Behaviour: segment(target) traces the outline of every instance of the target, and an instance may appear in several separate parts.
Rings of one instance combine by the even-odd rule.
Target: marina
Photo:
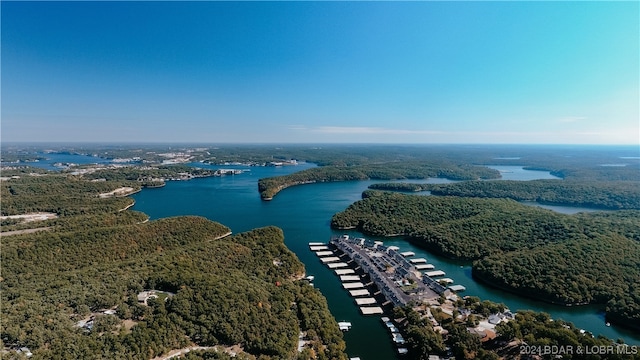
[[[405,305],[411,301],[420,302],[434,300],[443,295],[447,296],[450,292],[466,290],[462,285],[452,285],[447,288],[442,285],[454,283],[451,278],[446,278],[441,281],[432,278],[447,275],[441,270],[434,270],[433,264],[426,264],[427,260],[423,257],[409,258],[416,255],[411,251],[400,252],[397,246],[385,247],[383,242],[367,240],[362,238],[350,238],[347,234],[339,237],[333,237],[328,244],[320,243],[309,243],[311,250],[317,249],[316,254],[322,263],[334,270],[342,283],[343,288],[354,298],[366,296],[366,299],[356,299],[356,304],[360,306],[361,313],[366,315],[384,313],[383,307],[375,306],[368,307],[360,305],[370,305],[380,303],[384,306],[392,306]],[[431,269],[423,274],[420,270]],[[374,298],[380,296],[379,301]]]
[[[454,282],[452,278],[434,279],[434,277],[444,276],[445,272],[441,270],[434,270],[435,266],[427,263],[427,259],[423,257],[412,258],[416,255],[411,251],[401,252],[397,246],[386,247],[383,242],[367,240],[362,238],[351,238],[347,235],[331,238],[329,245],[310,245],[310,249],[319,249],[315,253],[323,264],[334,271],[339,278],[343,287],[354,300],[362,316],[381,315],[395,307],[412,303],[435,301],[442,295],[448,296],[457,291],[464,291],[465,287],[460,285],[442,286]],[[399,330],[388,317],[381,317],[391,336],[390,341],[394,344],[399,355],[406,354],[405,340]],[[423,273],[422,270],[431,270]]]

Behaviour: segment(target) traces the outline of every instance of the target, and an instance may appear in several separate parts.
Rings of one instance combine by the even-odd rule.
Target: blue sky
[[[1,141],[155,142],[364,143],[471,143],[640,144],[640,24],[639,2],[148,2],[2,2]]]

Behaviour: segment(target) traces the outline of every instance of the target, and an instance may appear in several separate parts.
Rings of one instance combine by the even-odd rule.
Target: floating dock
[[[355,301],[357,305],[369,305],[377,303],[375,299],[373,298],[356,298]]]
[[[343,282],[360,281],[361,280],[360,276],[356,275],[341,275],[339,279]]]
[[[322,246],[310,246],[310,250],[315,252],[316,251],[330,250],[329,249],[329,247],[325,245],[320,245]]]
[[[447,284],[450,284],[454,282],[454,280],[450,278],[443,278],[438,280],[439,282],[443,282]]]
[[[466,290],[466,288],[462,285],[452,285],[447,288],[453,291],[458,292]]]
[[[409,259],[410,262],[414,264],[418,264],[425,263],[428,261],[424,258],[416,258],[412,259]]]
[[[311,242],[308,244],[311,248],[311,246],[324,246],[328,245],[326,243],[318,242]]]
[[[326,257],[320,258],[320,261],[326,264],[327,263],[340,261],[340,259],[339,258],[334,256],[335,257]]]
[[[404,257],[408,257],[415,256],[415,253],[411,251],[406,251],[408,252],[401,252],[400,255]]]
[[[329,263],[327,264],[328,268],[333,269],[337,268],[348,267],[348,265],[346,263],[342,262],[332,262],[334,263]]]
[[[371,296],[370,292],[368,290],[364,289],[358,289],[356,290],[350,290],[349,292],[352,297],[365,296]]]
[[[349,283],[343,283],[343,288],[348,289],[354,289],[363,288],[365,287],[363,283],[359,282],[351,282]]]
[[[418,270],[430,270],[435,268],[435,266],[431,264],[418,264],[414,267]]]
[[[382,308],[377,306],[373,307],[360,307],[360,310],[363,315],[369,315],[378,314],[382,314],[383,312]]]
[[[356,272],[352,269],[336,269],[335,272],[337,276],[344,275],[353,274]]]
[[[335,255],[334,254],[332,251],[324,250],[322,251],[320,251],[316,252],[316,255],[320,257]]]
[[[431,271],[425,272],[425,276],[426,275],[429,277],[434,277],[443,276],[447,274],[444,271],[440,270],[434,270],[436,271]]]

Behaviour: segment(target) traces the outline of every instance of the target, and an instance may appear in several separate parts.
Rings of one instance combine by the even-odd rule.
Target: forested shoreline
[[[48,225],[49,231],[2,237],[2,329],[0,335],[3,357],[17,356],[19,347],[29,347],[35,359],[78,358],[88,359],[109,358],[150,359],[173,350],[193,346],[209,347],[208,353],[213,354],[228,346],[236,346],[244,359],[346,359],[344,340],[323,296],[303,280],[304,266],[284,244],[284,233],[276,227],[265,227],[235,235],[225,226],[200,217],[186,216],[147,221],[146,214],[122,209],[131,203],[131,198],[100,198],[98,194],[109,192],[131,183],[119,181],[90,181],[68,174],[49,173],[36,176],[27,174],[2,182],[3,213],[16,214],[37,211],[54,211],[59,218],[28,224],[15,224],[10,226],[34,227]],[[145,291],[155,291],[161,297],[139,300]],[[297,351],[299,336],[307,343],[302,352]]]
[[[499,171],[482,166],[462,165],[437,161],[429,162],[393,162],[378,164],[372,164],[348,166],[324,166],[305,170],[288,175],[260,179],[258,183],[258,190],[263,200],[270,200],[280,191],[290,186],[320,182],[364,180],[372,179],[381,180],[408,179],[424,179],[432,177],[446,178],[456,180],[499,179]]]
[[[534,201],[542,204],[587,207],[612,210],[629,209],[640,209],[640,182],[635,181],[589,181],[567,180],[542,180],[520,181],[505,180],[501,181],[469,181],[447,184],[387,183],[369,185],[370,189],[412,192],[429,191],[432,195],[489,198],[507,198],[519,201]]]
[[[520,204],[512,200],[451,197],[427,197],[368,190],[363,193],[363,198],[332,218],[331,225],[335,228],[355,227],[362,233],[381,236],[403,235],[419,246],[455,259],[473,260],[473,274],[487,282],[528,297],[563,304],[585,304],[589,303],[607,305],[607,315],[623,325],[640,319],[635,287],[640,281],[640,212],[633,210],[602,213],[566,215]]]

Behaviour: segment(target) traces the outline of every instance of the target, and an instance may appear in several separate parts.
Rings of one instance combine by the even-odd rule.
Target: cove
[[[284,230],[286,246],[292,250],[305,265],[307,274],[315,276],[314,285],[320,289],[327,299],[331,312],[338,321],[346,320],[353,323],[351,331],[345,333],[348,354],[352,357],[358,356],[365,360],[395,358],[395,350],[386,329],[378,316],[362,317],[354,302],[342,288],[339,280],[333,272],[321,264],[317,257],[309,249],[308,242],[327,242],[332,235],[341,235],[344,231],[332,231],[329,226],[331,216],[361,198],[361,194],[369,185],[385,181],[360,181],[320,183],[290,187],[280,192],[271,202],[262,201],[257,190],[257,182],[260,178],[287,174],[315,166],[309,163],[296,166],[272,167],[250,167],[234,166],[248,171],[240,175],[195,179],[188,181],[172,181],[162,188],[146,189],[132,196],[136,203],[133,209],[146,213],[153,219],[183,215],[199,215],[221,223],[231,228],[234,234],[273,224]],[[380,239],[388,245],[396,245],[407,251],[411,250],[425,257],[439,269],[444,271],[458,284],[464,285],[467,289],[462,295],[471,295],[497,302],[504,302],[511,310],[526,309],[549,312],[553,318],[571,321],[580,328],[615,339],[622,338],[631,344],[640,344],[640,335],[614,326],[606,327],[604,323],[604,315],[598,307],[561,307],[526,299],[476,282],[472,279],[470,263],[458,262],[442,258],[418,248],[400,238]],[[353,235],[363,236],[356,232],[349,232]]]

